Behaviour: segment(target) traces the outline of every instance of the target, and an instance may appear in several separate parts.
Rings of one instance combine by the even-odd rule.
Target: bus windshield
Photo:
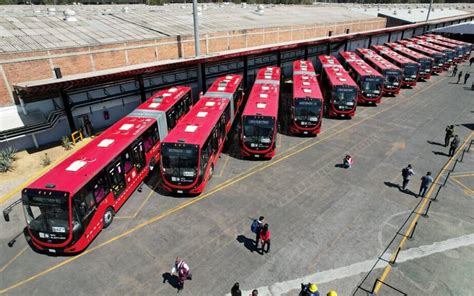
[[[321,100],[313,99],[307,99],[299,98],[295,100],[295,117],[297,121],[304,121],[306,125],[316,125],[319,120],[321,109],[322,104]]]
[[[23,195],[23,207],[28,226],[33,231],[38,232],[39,237],[45,239],[66,239],[69,232],[69,214],[68,197],[66,193],[62,196],[52,195],[43,195],[28,193]]]
[[[166,179],[173,182],[184,182],[186,183],[193,182],[197,175],[198,159],[198,147],[195,145],[185,144],[163,143],[161,154],[163,173]]]
[[[422,59],[420,60],[421,68],[422,70],[427,71],[431,70],[432,65],[432,61],[427,59]]]
[[[434,64],[438,66],[443,66],[443,65],[445,61],[445,59],[443,55],[435,55],[434,58]]]
[[[456,54],[459,58],[460,57],[463,56],[464,52],[463,54],[463,49],[459,47],[457,47],[455,48]]]
[[[335,91],[333,93],[333,98],[334,104],[340,105],[343,106],[349,106],[351,109],[353,105],[354,106],[355,101],[357,97],[357,89],[352,87],[336,87]]]
[[[418,67],[417,65],[413,64],[406,64],[404,68],[404,74],[405,78],[415,78],[417,77]]]
[[[447,58],[449,62],[453,62],[452,61],[455,56],[455,55],[454,51],[448,50],[446,50],[445,53],[447,54]]]
[[[383,78],[381,77],[363,77],[362,80],[361,86],[361,90],[363,93],[378,94],[379,94],[382,88],[383,82]]]
[[[385,80],[384,82],[385,86],[398,86],[400,82],[401,77],[401,73],[399,71],[395,70],[387,70],[384,72],[384,76]]]
[[[274,133],[275,125],[275,120],[273,117],[265,116],[266,117],[258,116],[244,116],[243,121],[243,140],[245,145],[252,149],[259,150],[267,149],[272,145]]]

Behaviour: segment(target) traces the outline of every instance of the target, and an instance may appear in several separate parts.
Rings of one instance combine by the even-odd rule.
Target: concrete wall
[[[194,41],[192,36],[183,36],[136,42],[110,44],[110,45],[21,53],[8,53],[0,54],[0,107],[16,104],[12,91],[12,85],[21,82],[51,78],[55,78],[53,69],[59,67],[64,76],[150,62],[194,56]],[[385,27],[385,19],[379,18],[374,18],[363,21],[324,24],[269,28],[250,30],[243,30],[201,35],[201,53],[206,54],[276,43],[308,39],[327,36],[331,30],[332,35],[344,34],[347,30],[351,33],[383,28]]]

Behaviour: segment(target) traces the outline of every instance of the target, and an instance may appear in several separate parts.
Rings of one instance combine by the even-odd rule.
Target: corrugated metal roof
[[[353,10],[361,13],[365,13],[372,16],[385,16],[395,18],[409,22],[413,23],[426,21],[428,9],[427,7],[420,8],[416,8],[416,5],[412,8],[406,7],[400,7],[394,6],[390,8],[385,7],[381,8],[374,7],[368,8],[354,8]],[[470,12],[456,9],[451,7],[441,8],[436,8],[432,9],[429,16],[429,20],[433,20],[445,18],[466,15]]]
[[[474,21],[470,21],[472,22],[461,23],[463,24],[457,24],[445,27],[432,30],[431,32],[443,33],[462,34],[467,34],[474,35]]]
[[[60,6],[55,6],[56,10],[54,16],[48,13],[47,8],[53,6],[4,6],[0,8],[0,35],[1,41],[0,52],[17,51],[26,51],[42,49],[50,49],[62,47],[77,47],[87,45],[97,45],[117,42],[136,41],[147,39],[158,39],[166,36],[189,35],[193,34],[192,4],[178,4],[161,6],[130,5],[127,13],[123,11],[124,5]],[[259,28],[298,25],[313,25],[339,22],[358,21],[371,19],[365,14],[351,10],[343,6],[330,7],[326,5],[273,5],[265,6],[263,13],[257,12],[257,5],[248,5],[244,7],[232,4],[200,4],[201,9],[200,22],[200,34]],[[77,22],[68,22],[63,20],[63,13],[67,9],[75,10]]]

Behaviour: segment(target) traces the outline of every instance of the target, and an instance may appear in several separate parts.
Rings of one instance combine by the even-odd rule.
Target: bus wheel
[[[103,216],[103,224],[104,228],[107,228],[112,223],[115,213],[113,209],[114,208],[108,207],[110,208],[107,208]]]

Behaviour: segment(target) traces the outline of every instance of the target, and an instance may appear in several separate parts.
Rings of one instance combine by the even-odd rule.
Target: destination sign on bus
[[[270,119],[247,119],[246,124],[251,125],[272,125],[272,123]]]

